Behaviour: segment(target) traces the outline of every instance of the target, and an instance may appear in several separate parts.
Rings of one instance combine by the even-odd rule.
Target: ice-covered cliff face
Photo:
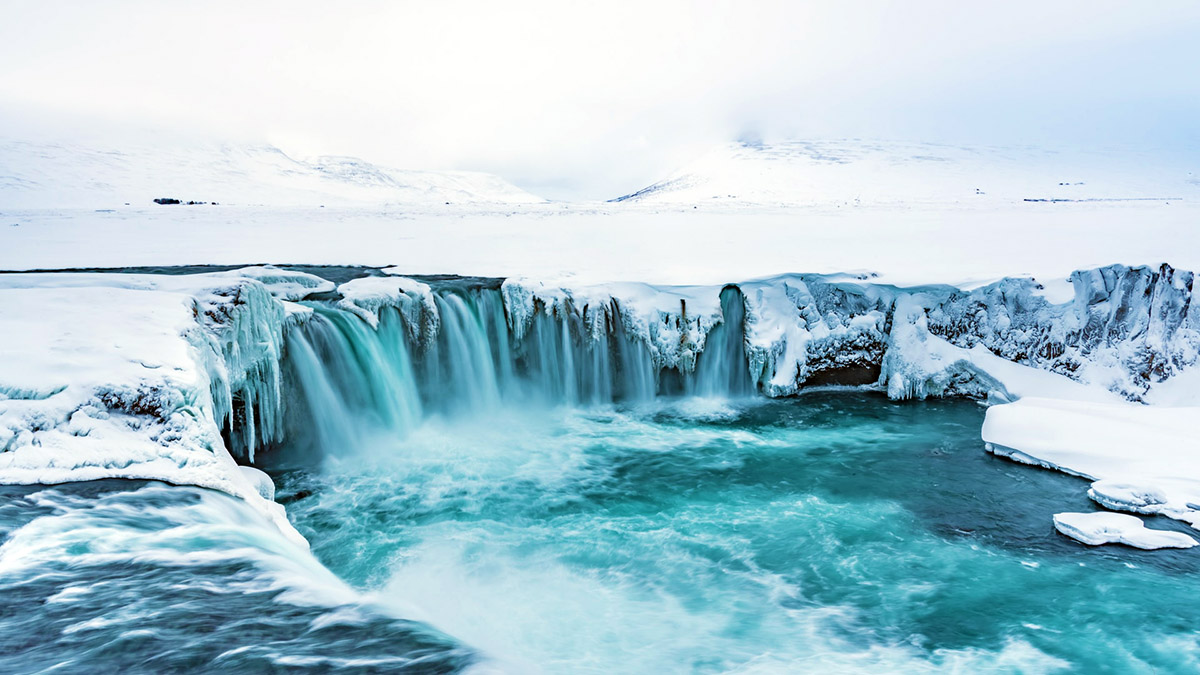
[[[1163,265],[1158,268],[1113,266],[1074,273],[1070,279],[1044,283],[1028,278],[1010,278],[969,290],[948,286],[905,288],[871,283],[870,278],[845,275],[790,275],[734,285],[745,308],[744,345],[750,377],[768,396],[788,395],[811,385],[881,383],[894,398],[1005,392],[989,373],[1000,360],[1064,376],[1082,384],[1095,385],[1137,402],[1152,388],[1196,364],[1200,351],[1200,324],[1191,305],[1193,274]],[[575,289],[511,280],[504,284],[506,304],[518,328],[537,314],[616,317],[627,333],[648,346],[657,366],[691,372],[710,330],[723,322],[716,287],[655,287],[627,284]]]
[[[964,348],[981,344],[1002,358],[1068,376],[1080,382],[1098,385],[1139,402],[1154,387],[1194,365],[1200,356],[1200,310],[1192,307],[1194,273],[1163,265],[1157,268],[1114,266],[1074,272],[1070,279],[1071,298],[1065,302],[1026,280],[1007,279],[967,293],[956,293],[929,311],[929,330]]]
[[[1196,373],[1200,335],[1192,302],[1193,274],[1163,266],[1156,268],[1114,266],[1077,273],[1054,284],[1013,277],[973,289],[939,286],[900,288],[855,275],[791,275],[721,286],[656,286],[628,283],[587,286],[519,279],[408,278],[372,270],[339,285],[310,274],[265,267],[183,276],[120,274],[0,274],[0,482],[56,482],[113,477],[158,479],[219,489],[255,502],[287,529],[260,474],[238,468],[286,438],[303,439],[323,453],[358,446],[369,433],[404,434],[428,414],[454,414],[502,404],[600,404],[686,394],[702,396],[790,395],[812,385],[876,385],[894,398],[969,396],[1001,401],[1033,396],[1112,402],[1143,399],[1158,386]]]

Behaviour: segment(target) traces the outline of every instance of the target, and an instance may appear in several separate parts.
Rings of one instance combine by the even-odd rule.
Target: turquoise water
[[[432,415],[406,436],[365,436],[361,445],[324,458],[280,448],[269,466],[293,522],[313,545],[311,554],[296,547],[237,499],[200,489],[128,481],[4,488],[0,504],[0,672],[638,672],[1196,672],[1200,658],[1197,558],[1185,551],[1143,552],[1121,547],[1088,548],[1054,534],[1049,514],[1066,509],[1089,510],[1079,479],[1010,463],[985,453],[977,436],[983,410],[971,401],[895,403],[870,392],[817,392],[786,401],[682,399],[643,405],[581,408],[497,407],[489,415]]]
[[[978,436],[984,410],[972,402],[893,403],[878,394],[825,392],[784,401],[723,402],[692,399],[635,407],[504,409],[469,419],[434,417],[402,441],[379,438],[357,450],[319,461],[278,462],[271,467],[291,517],[327,568],[391,612],[432,625],[476,652],[476,666],[516,672],[794,672],[808,670],[899,672],[942,670],[965,672],[1128,671],[1192,672],[1199,666],[1196,557],[1186,552],[1142,552],[1124,548],[1087,548],[1054,534],[1049,515],[1061,510],[1092,510],[1077,479],[1013,464],[985,453]]]
[[[0,487],[0,672],[506,673],[1083,672],[1200,673],[1200,560],[1194,552],[1085,547],[1053,532],[1052,513],[1094,510],[1079,479],[1008,462],[984,452],[979,436],[985,410],[973,401],[892,402],[878,392],[826,389],[779,401],[756,397],[744,340],[742,296],[728,288],[721,296],[723,323],[709,333],[694,370],[667,368],[628,328],[617,305],[574,312],[542,312],[515,331],[495,280],[435,279],[438,327],[392,308],[381,309],[378,329],[324,300],[286,338],[282,447],[256,446],[244,397],[229,436],[231,452],[269,472],[292,522],[312,545],[301,549],[247,504],[218,492],[149,482],[112,480],[56,486]],[[1152,527],[1186,530],[1180,522],[1149,518]]]

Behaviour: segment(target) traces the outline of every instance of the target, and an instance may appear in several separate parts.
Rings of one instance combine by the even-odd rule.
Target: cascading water
[[[322,449],[360,446],[365,428],[404,435],[427,413],[460,414],[494,409],[505,402],[559,405],[599,405],[617,402],[646,402],[670,392],[648,346],[626,330],[617,304],[577,312],[564,308],[537,312],[518,337],[508,323],[501,293],[490,286],[465,287],[461,284],[434,292],[433,304],[437,312],[437,333],[423,343],[412,337],[423,333],[407,322],[414,320],[389,307],[381,308],[376,329],[354,314],[326,303],[308,303],[314,315],[288,332],[286,350],[287,369],[300,394],[287,401],[304,412],[289,415],[291,435],[312,436]],[[694,373],[667,372],[678,380],[694,382],[694,392],[708,397],[740,397],[754,393],[743,344],[745,310],[739,290],[730,286],[721,295],[723,321],[712,330]]]
[[[290,415],[292,427],[311,428],[317,445],[324,452],[360,445],[365,428],[404,434],[422,417],[422,406],[410,357],[404,325],[399,313],[387,307],[382,311],[377,329],[372,329],[355,316],[335,308],[314,304],[312,318],[288,334],[286,365],[297,386],[291,389],[301,395],[288,400],[297,403],[301,409]]]
[[[445,402],[471,409],[487,408],[498,404],[501,397],[501,383],[503,375],[497,363],[508,358],[503,354],[494,354],[492,345],[488,338],[487,320],[493,318],[481,314],[478,308],[456,293],[436,295],[436,303],[441,319],[441,332],[426,361],[429,367],[429,375],[425,384],[431,396]]]
[[[725,396],[742,397],[752,395],[755,390],[745,350],[745,305],[741,291],[735,287],[729,286],[722,290],[720,298],[723,321],[709,332],[704,349],[698,359],[695,380],[695,393],[704,396]]]

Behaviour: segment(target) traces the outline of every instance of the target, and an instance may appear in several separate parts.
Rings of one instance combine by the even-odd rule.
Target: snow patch
[[[1054,515],[1054,523],[1057,530],[1064,535],[1091,546],[1117,543],[1148,550],[1167,548],[1190,548],[1199,544],[1196,540],[1184,533],[1146,528],[1142,520],[1134,516],[1116,513],[1095,512],[1091,513],[1060,513]]]
[[[1168,408],[1119,402],[1073,401],[1028,397],[1015,402],[988,408],[981,435],[995,453],[1071,473],[1094,480],[1089,496],[1108,507],[1144,513],[1157,513],[1200,526],[1200,444],[1195,435],[1196,420],[1200,419],[1200,408]]]

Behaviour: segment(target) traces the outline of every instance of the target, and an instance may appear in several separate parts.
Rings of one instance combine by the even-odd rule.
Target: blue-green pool
[[[485,414],[429,417],[403,439],[378,433],[331,456],[315,457],[281,448],[266,463],[293,522],[312,544],[312,556],[296,549],[238,501],[205,490],[117,481],[54,487],[4,488],[0,515],[0,672],[225,671],[260,672],[515,672],[594,673],[740,672],[1194,672],[1200,669],[1200,559],[1188,551],[1143,552],[1122,547],[1088,548],[1054,534],[1053,512],[1093,509],[1076,478],[1009,463],[986,453],[978,436],[984,409],[968,401],[893,403],[877,393],[826,390],[780,401],[680,399],[628,407],[560,408],[501,406]]]

